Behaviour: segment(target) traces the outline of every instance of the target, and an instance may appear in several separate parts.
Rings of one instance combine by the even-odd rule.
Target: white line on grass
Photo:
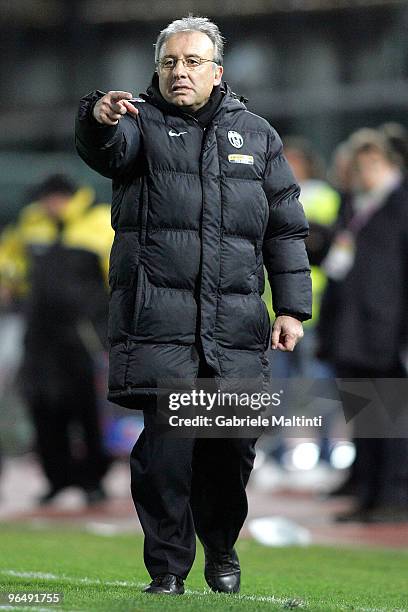
[[[55,581],[61,581],[76,584],[85,584],[91,586],[98,586],[103,585],[117,587],[142,588],[146,583],[133,582],[129,581],[107,581],[96,578],[80,577],[77,578],[63,574],[59,575],[50,573],[34,572],[25,572],[8,569],[10,570],[0,570],[0,574],[14,577],[40,579]],[[266,602],[284,605],[290,602],[290,598],[281,598],[273,596],[235,594],[234,599],[245,601]],[[382,608],[354,607],[355,612],[387,612],[387,609]],[[210,590],[198,591],[186,589],[186,594],[190,595],[205,596],[215,596]],[[332,604],[333,608],[340,610],[344,610],[348,609],[346,605],[336,604]],[[295,607],[304,608],[309,606],[308,602],[302,601]],[[394,609],[394,612],[404,612],[404,609]],[[0,606],[0,609],[14,609],[11,607],[6,607]],[[35,608],[36,612],[40,612],[39,608]],[[51,609],[44,609],[44,611],[48,611]]]
[[[104,584],[110,586],[137,587],[142,585],[136,582],[120,581],[106,581],[96,578],[92,579],[87,577],[81,578],[77,578],[65,575],[66,574],[58,575],[49,573],[35,572],[21,572],[13,570],[0,570],[0,574],[17,577],[49,580],[54,581],[62,581],[70,583],[78,583],[96,586]]]
[[[254,601],[263,602],[274,603],[282,605],[286,604],[291,598],[281,598],[274,596],[262,596],[254,595],[234,594],[234,600],[237,599],[241,601]],[[186,589],[185,591],[187,595],[208,596],[214,596],[214,594],[211,590],[197,591]],[[307,602],[300,602],[296,607],[302,608],[307,606]]]
[[[120,586],[134,588],[144,587],[146,583],[123,581],[104,581],[98,578],[92,579],[87,577],[79,578],[63,575],[56,575],[51,573],[33,572],[21,572],[13,570],[0,570],[0,574],[17,577],[26,578],[64,581],[70,583],[78,583],[96,586],[103,584],[110,586]],[[262,601],[282,604],[287,602],[289,598],[280,598],[273,596],[241,595],[236,595],[235,597],[243,600],[256,601]],[[198,591],[186,589],[186,594],[202,596],[213,595],[213,592],[209,590]]]

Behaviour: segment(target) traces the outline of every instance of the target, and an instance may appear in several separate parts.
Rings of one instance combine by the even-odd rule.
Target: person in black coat
[[[354,171],[354,193],[343,201],[336,235],[331,248],[323,264],[330,280],[324,296],[319,324],[319,354],[334,364],[338,378],[406,378],[404,358],[408,340],[407,310],[408,306],[408,184],[400,168],[399,160],[383,135],[376,130],[364,129],[355,133],[349,141]],[[341,521],[392,521],[408,519],[408,441],[404,439],[371,439],[356,437],[357,457],[353,472],[357,493],[357,506],[352,512],[337,517]]]
[[[156,43],[156,71],[147,93],[134,100],[130,92],[93,92],[82,99],[76,123],[76,145],[79,154],[92,168],[113,180],[112,223],[116,234],[111,256],[110,348],[109,399],[127,407],[144,409],[145,427],[131,454],[132,495],[145,535],[144,561],[153,581],[145,592],[176,594],[184,592],[183,580],[187,577],[195,557],[195,531],[204,545],[206,560],[205,578],[213,591],[238,592],[240,581],[240,568],[234,545],[248,510],[245,489],[255,458],[255,439],[162,439],[155,423],[156,396],[166,380],[175,388],[194,387],[199,378],[213,379],[215,387],[234,380],[251,379],[258,391],[269,379],[270,318],[261,296],[264,288],[263,263],[268,271],[277,317],[273,327],[272,348],[291,351],[303,333],[301,322],[311,316],[310,270],[304,243],[308,228],[298,197],[299,189],[282,152],[281,139],[265,120],[249,112],[242,100],[222,80],[222,39],[217,26],[205,18],[189,17],[174,22],[162,31]]]

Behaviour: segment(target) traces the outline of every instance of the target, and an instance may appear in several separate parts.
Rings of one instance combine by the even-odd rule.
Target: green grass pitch
[[[37,528],[12,524],[0,526],[0,592],[64,592],[64,600],[61,606],[46,605],[12,608],[19,610],[53,610],[88,611],[99,610],[108,612],[123,611],[135,612],[180,610],[185,611],[283,610],[292,609],[327,612],[333,610],[371,612],[408,610],[408,551],[402,550],[332,548],[315,546],[304,548],[266,548],[252,541],[240,540],[237,546],[242,568],[242,585],[240,595],[216,594],[208,591],[203,575],[203,554],[201,546],[197,545],[197,556],[192,570],[185,584],[187,593],[182,596],[155,596],[142,593],[141,588],[150,581],[142,561],[143,541],[141,535],[131,534],[106,537],[68,528]],[[10,609],[2,602],[0,609]]]

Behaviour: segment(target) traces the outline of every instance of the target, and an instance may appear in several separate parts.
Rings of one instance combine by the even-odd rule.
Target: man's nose
[[[175,65],[173,69],[173,77],[175,78],[186,77],[187,75],[187,71],[182,59],[178,58]]]

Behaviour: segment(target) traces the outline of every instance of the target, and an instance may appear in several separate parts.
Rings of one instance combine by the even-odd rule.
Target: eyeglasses
[[[170,71],[174,69],[180,60],[188,71],[194,70],[198,68],[203,64],[208,62],[217,63],[213,60],[196,57],[176,58],[169,57],[164,59],[157,62],[157,64],[161,70],[166,71]]]

